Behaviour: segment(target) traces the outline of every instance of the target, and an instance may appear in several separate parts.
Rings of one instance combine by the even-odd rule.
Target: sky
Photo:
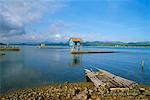
[[[78,37],[83,39],[83,41],[114,41],[129,42],[150,41],[150,0],[37,0],[0,0],[0,42],[42,42],[46,41],[53,42],[66,42],[71,37]]]

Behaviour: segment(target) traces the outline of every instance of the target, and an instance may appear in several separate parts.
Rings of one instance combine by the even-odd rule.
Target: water
[[[1,93],[3,93],[14,90],[22,88],[38,86],[40,85],[52,83],[60,83],[68,81],[69,82],[82,82],[86,81],[84,74],[84,68],[91,68],[95,71],[95,68],[100,68],[111,72],[117,75],[119,75],[123,77],[145,85],[150,85],[150,48],[122,48],[100,47],[86,47],[83,49],[92,50],[105,50],[122,51],[119,53],[97,54],[72,55],[70,54],[69,49],[40,49],[34,46],[21,46],[21,51],[17,52],[6,52],[6,55],[0,56],[0,82],[1,88],[0,86]],[[141,66],[141,61],[144,60],[144,67]]]

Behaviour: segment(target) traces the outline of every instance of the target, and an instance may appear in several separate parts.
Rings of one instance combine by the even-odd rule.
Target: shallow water
[[[69,51],[71,50],[67,49],[41,49],[34,46],[21,46],[21,51],[17,52],[6,52],[5,51],[6,55],[0,56],[0,78],[1,88],[0,86],[1,93],[4,93],[13,90],[23,88],[36,86],[44,84],[55,83],[59,83],[68,81],[69,82],[82,82],[86,81],[84,74],[84,69],[86,68],[90,68],[94,70],[96,69],[94,68],[100,68],[109,71],[114,74],[119,75],[123,77],[145,85],[150,85],[150,48],[124,48],[102,47],[85,47],[82,49],[91,50],[99,50],[118,51],[122,51],[118,53],[96,54],[71,55]],[[144,60],[144,67],[141,66],[141,61]]]

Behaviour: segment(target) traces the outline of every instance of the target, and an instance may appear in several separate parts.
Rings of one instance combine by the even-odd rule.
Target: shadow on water
[[[15,58],[14,60],[14,56],[12,56],[14,53],[12,52],[8,52],[6,56],[6,57],[0,57],[0,94],[1,94],[9,92],[22,88],[38,85],[37,82],[40,76],[41,76],[41,72],[36,69],[29,68],[25,67],[26,65],[24,59],[24,55],[22,55],[19,53],[15,53],[15,57]],[[5,58],[7,57],[7,59]]]

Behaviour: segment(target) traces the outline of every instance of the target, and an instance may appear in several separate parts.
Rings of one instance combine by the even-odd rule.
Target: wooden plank
[[[100,72],[94,72],[87,69],[85,69],[86,74],[87,78],[88,76],[90,80],[94,83],[96,87],[102,86],[106,86],[106,85],[111,88],[129,88],[133,87],[137,85],[138,84],[133,81],[120,77],[110,73],[104,70],[98,69]]]
[[[123,78],[118,76],[116,76],[115,79],[119,82],[127,86],[128,88],[131,84],[135,83],[134,82]]]
[[[123,87],[123,85],[110,78],[108,76],[104,76],[108,78],[109,82],[110,83],[114,85],[114,87]]]
[[[115,51],[75,51],[70,53],[75,54],[81,54],[94,53],[118,53]]]
[[[86,76],[88,76],[93,83],[94,83],[96,87],[103,86],[107,85],[104,83],[96,77],[94,73],[91,73],[93,72],[87,69],[85,69]]]
[[[122,85],[124,87],[132,87],[138,84],[133,81],[120,77],[110,73],[104,70],[98,69],[98,70],[102,72],[107,76],[109,76],[107,77],[113,80],[119,84],[121,86]]]
[[[111,91],[118,91],[116,90],[125,91],[129,91],[129,88],[110,88]]]
[[[118,82],[119,81],[115,79],[116,75],[110,73],[104,70],[99,69],[101,73],[102,71],[106,76],[108,78],[113,81],[117,84],[119,85],[116,85],[122,87],[124,85],[122,83]]]
[[[110,80],[106,77],[103,75],[98,75],[98,77],[97,75],[98,79],[105,83],[108,84],[108,87],[116,87],[116,83],[115,85],[112,81],[111,83],[111,80]],[[105,81],[103,81],[103,80],[104,80]]]

